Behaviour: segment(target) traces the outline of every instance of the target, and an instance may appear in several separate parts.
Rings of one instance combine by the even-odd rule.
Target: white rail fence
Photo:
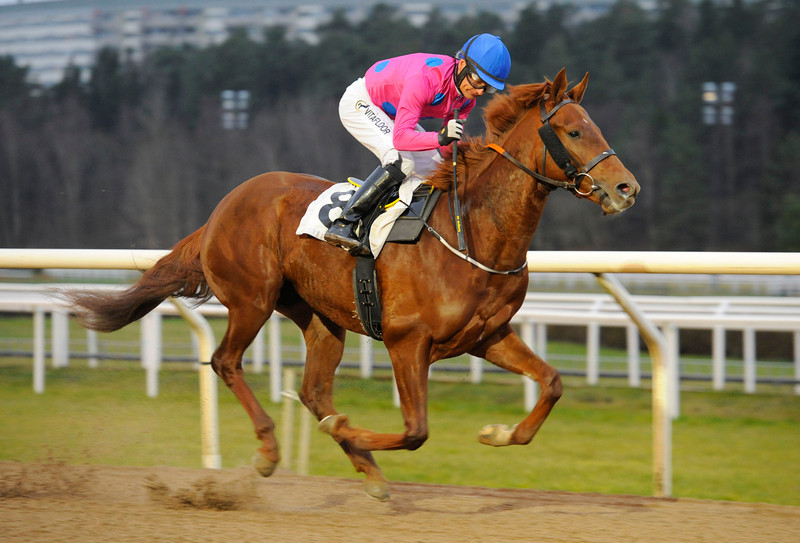
[[[653,421],[653,466],[654,496],[670,496],[672,491],[671,417],[676,413],[677,378],[677,326],[665,326],[663,332],[651,321],[611,273],[665,273],[784,275],[800,275],[800,253],[698,253],[676,252],[659,253],[647,252],[548,252],[528,253],[529,271],[564,273],[593,273],[602,287],[609,293],[636,326],[647,344],[652,359]],[[147,269],[167,251],[0,249],[0,268]],[[178,301],[173,300],[180,314],[189,321],[198,337],[200,366],[201,415],[203,420],[203,462],[207,467],[220,467],[216,412],[216,383],[209,364],[214,337],[207,322],[195,312],[190,311]],[[726,324],[755,330],[753,317]],[[523,334],[528,341],[534,341],[535,324],[523,325]],[[526,380],[526,402],[531,402],[534,395],[532,383]],[[41,311],[34,314],[35,327],[43,328],[44,316]],[[271,381],[280,383],[281,375],[271,367]],[[589,325],[590,346],[599,328]],[[43,348],[35,347],[34,358],[44,356]],[[755,347],[746,341],[745,352],[752,352]],[[531,319],[536,318],[534,311],[526,316]],[[280,398],[279,387],[273,398]],[[585,313],[578,310],[572,318]]]
[[[754,393],[759,382],[757,375],[756,331],[776,331],[790,333],[794,344],[794,379],[779,378],[766,381],[770,383],[795,384],[795,393],[800,394],[800,297],[632,296],[634,302],[651,322],[667,332],[670,338],[670,359],[676,358],[675,371],[670,373],[671,413],[675,418],[679,413],[680,374],[679,331],[687,329],[707,330],[712,334],[711,378],[713,390],[722,390],[731,379],[726,356],[726,331],[741,332],[743,345],[742,376],[733,379],[742,382],[745,393]],[[524,340],[542,356],[547,358],[547,329],[549,325],[581,326],[586,328],[586,356],[578,373],[585,375],[588,385],[597,385],[601,374],[600,342],[603,327],[626,328],[627,346],[626,376],[631,387],[640,387],[643,373],[638,328],[610,295],[530,292],[514,320],[519,326]],[[67,309],[49,294],[50,290],[63,288],[122,289],[105,285],[73,285],[0,284],[0,313],[34,313],[33,347],[34,361],[41,366],[45,357],[36,354],[46,351],[46,336],[42,323],[42,313],[51,314],[51,364],[55,368],[67,366],[71,357],[86,358],[90,367],[96,367],[100,358],[115,358],[114,354],[100,353],[97,333],[86,331],[86,352],[75,352],[70,349]],[[140,345],[131,356],[140,360],[146,374],[146,390],[149,397],[158,395],[158,374],[164,357],[161,326],[162,317],[178,315],[175,304],[164,303],[142,320]],[[282,375],[281,369],[284,364],[303,364],[302,341],[298,333],[299,352],[293,343],[289,353],[280,334],[282,315],[274,316],[253,343],[249,358],[254,372],[261,373],[265,364],[269,364],[271,375]],[[375,367],[375,346],[366,336],[360,336],[359,365],[362,377],[369,378]],[[469,367],[438,364],[447,371],[469,371],[471,383],[480,383],[483,377],[484,362],[471,357]],[[228,310],[213,299],[196,310],[205,317],[225,317]],[[40,366],[35,372],[34,391],[44,391],[43,371]],[[278,379],[271,390],[271,401],[281,401],[282,385]],[[535,399],[535,391],[526,391],[525,408],[531,408]],[[266,357],[265,342],[270,350]]]

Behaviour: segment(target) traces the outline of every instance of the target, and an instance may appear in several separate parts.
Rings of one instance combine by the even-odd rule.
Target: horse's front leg
[[[420,447],[428,438],[427,410],[427,400],[429,357],[429,342],[407,339],[398,343],[386,342],[392,363],[405,425],[405,433],[399,434],[377,433],[369,430],[350,426],[347,416],[343,414],[334,414],[324,418],[319,425],[321,430],[330,434],[337,442],[363,451],[407,449],[414,450]],[[377,480],[368,481],[373,487],[366,489],[369,494],[379,499],[389,499],[388,483]]]
[[[401,434],[380,434],[365,429],[350,427],[346,415],[338,414],[323,419],[320,423],[320,428],[331,435],[338,441],[345,440],[355,447],[364,450],[396,450],[401,449],[414,450],[419,448],[428,438],[427,413],[428,371],[430,364],[430,340],[407,336],[399,341],[384,340],[391,359],[405,426],[405,432]]]
[[[320,428],[331,433],[328,429],[329,423],[346,421],[346,417],[336,411],[333,401],[333,388],[336,370],[341,360],[344,348],[345,330],[314,314],[307,316],[312,310],[304,308],[301,312],[295,311],[287,312],[303,330],[307,351],[303,382],[300,394],[301,400],[318,419],[326,422],[320,424]],[[336,439],[349,458],[358,472],[362,472],[366,474],[365,491],[376,499],[383,500],[388,498],[388,484],[373,456],[368,450],[362,450],[345,440]]]
[[[487,445],[498,446],[529,443],[533,438],[562,394],[562,387],[559,373],[531,350],[510,326],[506,325],[484,341],[478,349],[471,351],[473,355],[481,357],[502,368],[530,378],[539,383],[541,390],[538,400],[531,413],[520,423],[512,427],[499,424],[486,426],[481,430],[479,441]]]

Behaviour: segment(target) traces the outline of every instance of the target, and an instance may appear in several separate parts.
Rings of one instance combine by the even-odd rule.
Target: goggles
[[[497,89],[484,81],[480,76],[475,68],[469,63],[467,63],[467,75],[466,77],[469,84],[476,90],[482,90],[489,95],[497,92]]]

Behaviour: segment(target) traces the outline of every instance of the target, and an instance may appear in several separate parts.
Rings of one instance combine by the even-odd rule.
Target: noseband
[[[540,174],[532,170],[523,164],[498,145],[493,143],[487,146],[510,161],[523,171],[551,188],[562,188],[573,191],[579,196],[588,197],[598,188],[589,172],[593,168],[603,160],[616,154],[614,150],[610,148],[598,154],[583,166],[578,166],[575,160],[558,137],[550,124],[550,120],[560,108],[568,104],[577,103],[570,99],[565,99],[547,112],[543,99],[539,103],[542,125],[538,131],[543,144],[542,174]],[[546,160],[548,152],[570,181],[562,181],[553,179],[546,176]],[[583,177],[587,177],[591,182],[591,186],[588,192],[581,192],[579,187]]]

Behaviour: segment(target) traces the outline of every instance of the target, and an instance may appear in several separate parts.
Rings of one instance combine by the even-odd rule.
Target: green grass
[[[536,438],[529,446],[496,448],[479,445],[476,434],[484,424],[519,422],[524,416],[520,378],[509,375],[489,375],[481,385],[470,384],[462,377],[434,373],[429,400],[430,440],[417,451],[378,452],[375,456],[389,480],[646,495],[652,494],[651,391],[620,386],[621,380],[602,380],[600,387],[585,387],[583,379],[565,379],[565,394]],[[67,368],[47,370],[45,394],[33,394],[29,359],[0,359],[0,459],[33,462],[54,458],[74,463],[151,466],[156,465],[200,467],[200,422],[197,374],[185,364],[167,363],[160,375],[160,395],[156,398],[146,397],[144,373],[135,362],[102,362],[100,368],[90,369],[76,360]],[[682,417],[674,423],[674,491],[675,496],[800,505],[800,426],[800,398],[783,389],[770,389],[770,394],[696,391],[681,394]],[[337,407],[350,416],[351,424],[385,432],[400,432],[404,428],[400,411],[392,405],[391,381],[380,371],[376,379],[362,380],[348,369],[337,377]],[[220,385],[219,396],[220,441],[224,467],[248,466],[257,445],[248,417],[231,393]],[[313,430],[310,465],[312,474],[358,478],[346,457],[329,436]],[[281,407],[269,402],[269,379],[267,373],[247,375],[249,382],[281,428]]]

